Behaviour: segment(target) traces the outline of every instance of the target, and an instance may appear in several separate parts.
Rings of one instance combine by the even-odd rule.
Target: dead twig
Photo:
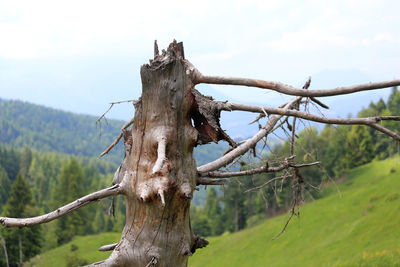
[[[124,101],[111,102],[109,108],[96,120],[96,124],[99,123],[100,123],[101,119],[105,118],[105,115],[111,110],[114,105],[123,103],[132,102],[134,104],[138,103],[137,102],[137,100],[122,100]]]
[[[290,213],[290,215],[285,224],[283,228],[276,236],[271,239],[274,240],[284,233],[289,223],[294,215],[298,216],[298,213],[295,212],[294,207],[293,207]]]
[[[128,122],[126,123],[122,126],[120,134],[115,138],[112,144],[110,144],[110,146],[100,154],[100,158],[101,157],[108,153],[114,146],[118,144],[123,135],[123,130],[127,129],[129,126],[133,124],[134,120],[134,118],[133,118]]]

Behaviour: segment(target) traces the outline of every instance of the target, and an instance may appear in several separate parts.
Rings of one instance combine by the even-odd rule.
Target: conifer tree
[[[392,115],[399,115],[400,113],[400,92],[397,87],[393,87],[392,90],[390,97],[389,95],[388,103],[388,107]]]
[[[2,234],[6,242],[10,267],[17,266],[21,266],[20,257],[20,249],[22,252],[22,260],[25,261],[40,252],[42,240],[41,239],[41,226],[35,226],[30,228],[10,229],[3,229]],[[19,173],[11,189],[10,196],[4,208],[3,215],[10,217],[27,217],[37,215],[38,211],[32,203],[32,197],[29,185],[23,177],[21,173]],[[5,266],[4,258],[0,258],[0,265]]]
[[[348,135],[347,139],[348,143],[351,148],[348,152],[345,157],[349,168],[351,168],[370,162],[374,158],[373,149],[373,141],[371,135],[365,126],[354,125]]]
[[[20,157],[16,150],[12,149],[14,148],[9,149],[3,148],[0,147],[0,165],[2,165],[7,172],[9,179],[13,182],[16,178],[17,175],[19,171],[19,167]]]
[[[34,189],[32,193],[35,200],[38,205],[42,205],[43,199],[44,198],[46,197],[48,189],[48,177],[45,176],[44,173],[39,155],[35,153],[28,168],[28,175],[30,184]],[[23,161],[23,157],[21,159],[21,165]]]
[[[59,183],[57,187],[55,192],[53,201],[55,205],[63,205],[67,203],[71,202],[76,199],[83,195],[82,189],[80,184],[83,180],[83,171],[81,167],[76,160],[77,159],[72,158],[62,169],[58,179]],[[77,211],[66,216],[60,218],[57,223],[57,228],[58,244],[62,244],[67,242],[71,240],[73,236],[83,234],[85,233],[85,217],[86,219],[85,208]]]
[[[223,233],[224,229],[222,218],[220,203],[220,201],[217,195],[217,192],[214,187],[211,187],[208,192],[207,197],[206,203],[204,208],[204,212],[206,216],[209,220],[210,229],[211,231],[211,235],[218,235]]]
[[[25,177],[27,177],[31,163],[32,159],[32,151],[27,147],[25,147],[21,155],[20,164],[19,162],[19,167],[21,174]]]
[[[244,188],[240,185],[238,181],[236,181],[229,184],[224,192],[224,200],[225,206],[224,210],[226,214],[227,218],[227,229],[230,231],[235,232],[243,229],[246,225],[247,216],[246,212],[245,201],[246,196],[243,194]]]
[[[0,212],[1,214],[2,207],[6,202],[9,196],[9,194],[11,187],[11,183],[8,177],[6,170],[0,165],[0,207]]]

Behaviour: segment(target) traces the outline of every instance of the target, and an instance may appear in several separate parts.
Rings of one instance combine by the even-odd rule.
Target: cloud
[[[299,81],[305,77],[324,68],[362,68],[366,72],[385,71],[396,67],[400,57],[397,53],[400,34],[398,10],[400,6],[399,1],[341,0],[331,2],[312,0],[297,1],[289,0],[258,1],[254,0],[242,1],[228,0],[216,1],[208,0],[197,2],[174,0],[160,2],[148,1],[104,1],[100,0],[68,1],[37,0],[35,1],[0,1],[0,58],[37,60],[45,58],[97,58],[136,57],[137,62],[144,62],[151,56],[153,39],[158,39],[160,48],[165,48],[172,39],[184,41],[187,57],[204,73],[265,78],[288,82]]]
[[[31,58],[79,55],[101,55],[105,53],[132,54],[146,52],[151,41],[158,38],[164,47],[173,37],[193,44],[193,50],[201,50],[204,45],[208,51],[200,54],[232,54],[231,50],[241,49],[237,54],[243,54],[255,48],[260,47],[280,52],[299,53],[334,48],[353,48],[363,43],[372,42],[372,36],[365,33],[369,30],[375,35],[378,31],[373,28],[375,24],[387,28],[389,23],[394,25],[398,24],[398,16],[393,14],[399,5],[394,1],[337,1],[330,3],[313,0],[301,1],[280,0],[264,1],[213,1],[191,2],[180,0],[173,0],[160,2],[148,1],[99,1],[91,0],[79,1],[73,0],[64,2],[47,0],[35,1],[1,1],[0,6],[0,35],[2,39],[0,46],[0,57],[17,58]],[[385,16],[379,15],[380,6],[386,6]],[[386,33],[393,34],[390,28]]]
[[[266,45],[270,48],[282,52],[295,53],[314,52],[322,50],[328,50],[333,48],[342,49],[349,49],[353,48],[359,44],[358,36],[354,33],[359,31],[362,27],[362,21],[356,17],[343,17],[336,9],[327,8],[306,23],[300,22],[300,26],[298,30],[294,31],[290,31],[283,33],[281,38],[274,40]]]
[[[396,45],[400,44],[400,35],[397,37],[390,33],[386,32],[381,32],[383,33],[379,33],[372,37],[363,39],[361,43],[365,46],[370,46],[380,44],[385,44],[383,43]]]
[[[98,55],[107,50],[115,49],[117,52],[122,46],[127,52],[128,48],[127,42],[131,51],[140,51],[144,46],[139,40],[143,38],[151,38],[158,33],[166,30],[162,28],[177,23],[170,19],[170,15],[176,15],[175,6],[186,6],[182,1],[169,1],[157,6],[151,1],[95,1],[91,0],[85,1],[58,1],[40,0],[38,1],[18,1],[0,4],[0,34],[3,38],[0,44],[0,56],[11,58],[32,58],[54,56],[68,56],[80,54],[94,54]],[[188,8],[177,10],[187,11]]]

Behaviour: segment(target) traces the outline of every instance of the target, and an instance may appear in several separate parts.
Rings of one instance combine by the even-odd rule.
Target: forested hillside
[[[12,101],[0,99],[0,142],[16,148],[30,147],[39,151],[48,152],[56,152],[93,157],[98,156],[112,141],[119,133],[120,129],[124,122],[113,120],[108,120],[100,125],[96,125],[96,117],[85,115],[80,115],[20,101]],[[117,163],[120,162],[123,153],[120,145],[119,148],[113,151],[107,157]]]
[[[109,186],[117,165],[109,161],[80,156],[74,156],[52,152],[38,152],[29,148],[19,149],[8,148],[0,144],[0,215],[11,217],[30,217],[46,213],[70,202],[86,194]],[[121,197],[115,200],[115,216],[110,216],[108,210],[111,205],[110,200],[105,200],[83,208],[60,219],[44,225],[21,229],[1,229],[0,233],[6,241],[10,265],[15,267],[19,259],[19,240],[21,240],[22,248],[22,256],[24,261],[42,251],[55,247],[71,240],[74,236],[109,231],[121,231],[124,223],[124,204]],[[0,257],[0,266],[5,266],[4,257]]]
[[[15,148],[21,148],[28,147],[43,152],[58,152],[66,154],[85,156],[92,157],[97,157],[119,134],[124,121],[103,119],[101,124],[96,124],[97,118],[93,116],[77,114],[54,109],[21,101],[5,100],[0,98],[0,142],[8,146]],[[212,145],[199,147],[195,149],[195,155],[198,165],[211,161],[217,158],[228,145],[222,144],[210,144]],[[119,144],[104,158],[115,163],[120,164],[123,155],[122,144]]]

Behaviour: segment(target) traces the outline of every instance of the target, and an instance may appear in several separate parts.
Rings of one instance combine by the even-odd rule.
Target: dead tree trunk
[[[196,248],[197,239],[191,231],[189,217],[190,202],[196,183],[197,172],[196,165],[193,155],[193,150],[198,138],[197,130],[191,125],[192,101],[191,91],[194,85],[183,64],[183,47],[174,42],[164,54],[155,56],[150,65],[143,65],[141,69],[142,89],[142,97],[135,105],[134,125],[131,132],[132,138],[125,138],[126,146],[126,156],[123,164],[126,171],[120,170],[117,178],[125,186],[126,212],[126,222],[121,239],[109,259],[102,263],[107,266],[151,266],[157,263],[157,266],[186,266],[188,258]]]

